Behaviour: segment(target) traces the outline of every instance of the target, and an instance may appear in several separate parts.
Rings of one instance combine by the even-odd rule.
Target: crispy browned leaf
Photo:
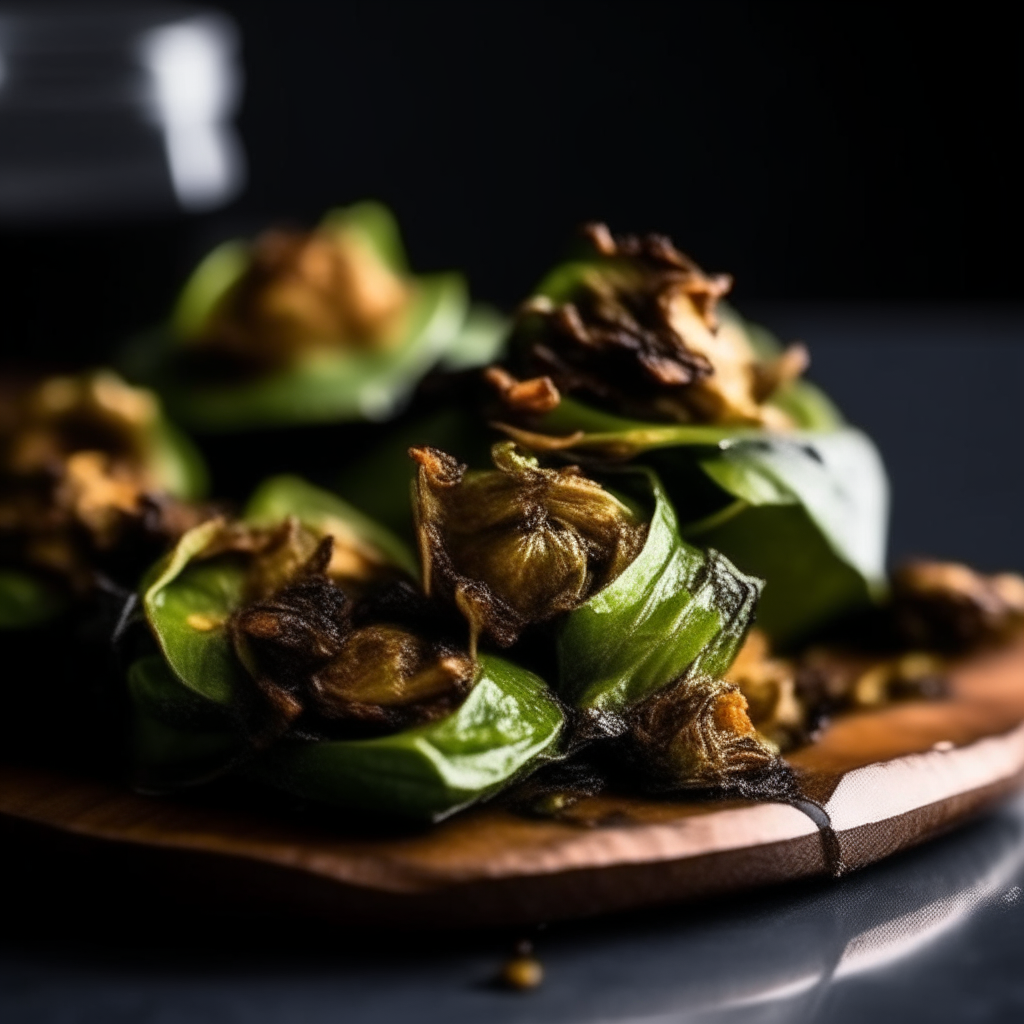
[[[263,713],[255,715],[251,728],[257,742],[268,742],[295,724],[304,731],[327,735],[359,723],[393,730],[432,720],[456,707],[471,686],[475,666],[472,659],[443,641],[401,623],[354,621],[361,608],[328,574],[335,539],[329,535],[321,540],[307,561],[288,576],[271,576],[257,568],[261,559],[278,555],[272,547],[253,558],[256,583],[247,589],[258,595],[235,612],[228,624],[233,648],[264,699]],[[279,586],[268,593],[265,589],[269,578],[279,579]],[[277,558],[277,573],[283,563]]]
[[[647,419],[681,422],[744,424],[779,427],[791,424],[780,410],[764,403],[776,390],[798,377],[807,366],[807,350],[797,344],[776,358],[759,358],[738,321],[730,317],[719,323],[715,305],[732,287],[729,275],[709,275],[662,235],[613,236],[603,224],[584,228],[595,253],[593,259],[557,268],[520,310],[513,341],[525,375],[552,382],[551,394],[572,394],[591,399],[618,412]],[[506,399],[512,388],[493,381]]]
[[[414,503],[426,593],[437,594],[454,603],[470,624],[472,650],[483,632],[505,646],[512,644],[526,626],[574,609],[617,576],[629,565],[642,548],[647,528],[628,507],[576,468],[545,469],[509,441],[493,446],[494,470],[471,472],[450,455],[431,447],[410,448],[410,455],[420,464]]]
[[[698,675],[684,677],[674,685],[653,695],[632,713],[630,720],[630,739],[635,748],[637,764],[651,786],[665,790],[688,789],[730,790],[755,781],[778,766],[777,748],[762,737],[751,722],[746,699],[737,687],[725,682]]]
[[[410,288],[359,235],[341,230],[320,230],[309,232],[270,230],[258,237],[251,247],[248,268],[222,298],[195,341],[207,350],[264,370],[288,365],[305,352],[322,348],[369,349],[384,347],[401,338],[401,325],[411,297]]]

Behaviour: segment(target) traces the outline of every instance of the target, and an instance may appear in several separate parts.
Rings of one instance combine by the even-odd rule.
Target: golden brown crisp
[[[741,326],[733,319],[718,320],[716,304],[732,287],[729,275],[709,275],[660,235],[613,237],[605,225],[595,224],[584,229],[598,259],[581,269],[570,298],[557,302],[543,295],[532,297],[520,310],[514,340],[525,374],[537,377],[511,386],[495,378],[490,381],[514,409],[517,394],[543,388],[550,404],[552,394],[580,394],[627,415],[667,421],[788,427],[792,424],[782,411],[766,403],[774,392],[803,373],[808,361],[806,349],[797,344],[775,359],[759,359]]]
[[[544,621],[575,608],[618,576],[640,552],[646,537],[646,525],[624,503],[575,468],[545,469],[510,442],[501,442],[491,449],[496,470],[466,472],[466,466],[436,448],[424,447],[409,449],[419,468],[414,500],[425,590],[453,602],[470,624],[471,650],[484,632],[505,647],[514,642],[527,625]]]
[[[228,629],[235,652],[252,679],[261,700],[247,725],[253,742],[263,746],[293,727],[318,735],[344,734],[354,727],[394,730],[430,721],[454,709],[472,687],[476,667],[471,657],[432,633],[407,622],[393,622],[365,610],[365,604],[328,575],[336,540],[325,535],[305,562],[296,566],[295,557],[301,548],[292,525],[280,530],[248,535],[256,540],[250,568],[249,599],[229,620]],[[407,609],[397,608],[399,618],[415,619],[419,611],[411,588],[400,590]],[[219,548],[219,553],[244,550],[244,545]],[[275,565],[271,572],[259,564],[268,559]]]
[[[779,765],[777,748],[758,733],[750,718],[746,699],[735,685],[705,677],[686,677],[648,699],[631,715],[630,737],[638,754],[638,763],[650,786],[666,790],[693,789],[727,790],[741,788],[744,783],[757,780]]]
[[[202,333],[193,340],[198,346],[264,370],[287,366],[305,354],[326,349],[366,350],[389,347],[400,340],[412,294],[412,285],[395,274],[357,233],[339,228],[304,232],[273,230],[262,234],[252,246],[249,268],[220,301]]]
[[[139,569],[165,546],[211,513],[209,509],[167,495],[159,475],[159,454],[154,445],[160,412],[153,394],[128,385],[108,370],[74,377],[52,377],[15,395],[8,403],[0,430],[0,548],[5,559],[51,572],[79,593],[92,587],[98,566],[110,562],[110,556],[139,548]]]

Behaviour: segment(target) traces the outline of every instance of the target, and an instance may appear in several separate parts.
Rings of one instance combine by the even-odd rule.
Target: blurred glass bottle
[[[242,93],[237,34],[234,23],[220,12],[190,6],[136,2],[129,5],[79,3],[0,5],[0,295],[7,312],[0,328],[0,349],[5,364],[27,357],[38,363],[86,364],[104,358],[125,333],[162,316],[178,284],[179,256],[197,220],[239,195],[245,180],[244,154],[232,122]]]

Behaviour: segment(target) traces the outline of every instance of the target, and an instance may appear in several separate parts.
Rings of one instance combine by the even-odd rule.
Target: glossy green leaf
[[[888,511],[888,485],[881,459],[868,436],[850,427],[842,431],[790,440],[782,437],[730,444],[712,458],[701,460],[701,467],[721,488],[752,505],[800,504],[805,508],[836,553],[870,580],[882,580],[885,567],[885,527]]]
[[[65,607],[58,595],[36,574],[14,568],[0,568],[0,630],[24,629],[41,624],[55,617]]]
[[[219,521],[210,521],[194,528],[184,535],[175,548],[143,581],[142,596],[144,612],[166,662],[177,678],[196,695],[222,707],[229,707],[236,702],[245,682],[244,672],[233,653],[224,624],[241,600],[245,575],[243,563],[228,557],[195,563],[191,560],[205,548],[220,527]]]
[[[559,689],[568,700],[583,708],[619,713],[691,671],[720,677],[731,663],[751,621],[761,582],[738,571],[727,559],[714,550],[705,552],[682,541],[675,512],[655,474],[646,474],[655,504],[646,543],[639,556],[618,578],[565,618],[558,631]]]
[[[547,753],[553,753],[564,724],[562,712],[539,677],[494,656],[482,656],[474,688],[459,709],[439,721],[393,735],[358,741],[295,742],[281,745],[255,761],[248,771],[259,779],[300,796],[345,806],[435,821],[505,785]]]
[[[700,468],[732,501],[717,513],[685,528],[683,533],[696,543],[717,546],[746,571],[762,576],[768,582],[758,612],[759,623],[781,644],[789,643],[845,611],[865,604],[885,590],[885,546],[888,516],[888,483],[878,452],[864,433],[850,429],[789,439],[779,437],[736,442],[699,461]]]

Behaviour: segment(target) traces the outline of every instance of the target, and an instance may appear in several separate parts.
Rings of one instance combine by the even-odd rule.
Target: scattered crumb
[[[499,983],[505,988],[518,991],[524,991],[536,988],[542,983],[544,975],[543,967],[533,954],[532,944],[528,941],[523,941],[517,944],[514,954],[502,967],[499,976]]]
[[[193,629],[203,632],[210,631],[222,625],[224,620],[208,616],[201,613],[191,613],[185,620],[187,625]]]
[[[953,750],[955,745],[952,741],[946,740],[941,740],[933,744],[932,750],[942,752]]]

